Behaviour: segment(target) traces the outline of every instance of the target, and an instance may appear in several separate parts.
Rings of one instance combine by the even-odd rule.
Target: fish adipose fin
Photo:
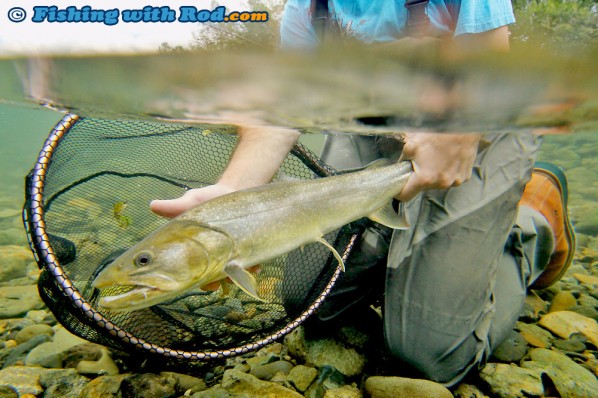
[[[228,263],[224,268],[224,270],[227,275],[232,281],[236,285],[246,293],[252,297],[260,301],[264,301],[258,296],[257,291],[257,283],[255,277],[248,271],[238,264],[234,263]]]
[[[367,217],[373,221],[374,221],[393,229],[405,229],[410,228],[405,217],[404,212],[401,212],[402,206],[399,207],[399,214],[396,213],[392,206],[392,202],[388,203]]]
[[[341,266],[343,273],[345,270],[344,261],[340,255],[333,246],[328,243],[324,238],[320,238],[319,237],[318,242],[322,244],[331,250],[337,260]]]

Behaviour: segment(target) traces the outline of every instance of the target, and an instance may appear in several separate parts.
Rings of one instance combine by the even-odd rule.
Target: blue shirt
[[[329,18],[340,29],[341,35],[355,38],[365,43],[376,43],[394,41],[405,37],[404,29],[407,19],[407,11],[404,0],[329,0]],[[515,22],[510,0],[430,0],[427,6],[427,11],[431,24],[431,34],[436,35],[451,34],[455,36],[485,32]],[[281,40],[283,48],[312,48],[318,44],[318,37],[312,25],[310,8],[311,0],[289,0],[285,6],[281,24]]]

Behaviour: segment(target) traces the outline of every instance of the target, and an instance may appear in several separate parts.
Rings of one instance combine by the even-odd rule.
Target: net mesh
[[[67,116],[53,131],[27,181],[27,200],[24,215],[32,247],[42,271],[39,281],[40,295],[62,324],[72,332],[88,340],[127,351],[135,349],[187,358],[220,357],[242,353],[273,341],[296,327],[318,307],[338,274],[337,263],[327,248],[318,244],[312,244],[264,264],[257,275],[258,291],[264,302],[254,300],[233,285],[224,284],[216,291],[190,290],[171,300],[149,308],[130,312],[112,312],[97,306],[101,296],[117,293],[122,286],[98,291],[91,284],[98,272],[121,253],[167,221],[151,212],[148,205],[151,199],[180,197],[187,189],[213,184],[221,174],[236,144],[234,131],[224,127],[213,130],[205,128],[124,120],[108,120]],[[297,145],[284,162],[276,178],[310,179],[328,175],[334,172],[301,145]],[[357,231],[347,226],[324,237],[347,257]]]

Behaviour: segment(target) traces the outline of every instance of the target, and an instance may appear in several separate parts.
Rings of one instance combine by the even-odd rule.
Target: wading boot
[[[542,214],[546,219],[551,227],[554,236],[555,246],[548,264],[543,272],[533,283],[530,287],[535,290],[548,287],[560,279],[566,271],[572,261],[575,249],[575,235],[567,213],[568,187],[564,172],[558,167],[552,164],[543,162],[537,162],[534,167],[531,180],[527,184],[519,204],[534,209]]]

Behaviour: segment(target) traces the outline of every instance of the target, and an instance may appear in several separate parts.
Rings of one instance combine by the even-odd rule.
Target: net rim
[[[134,348],[176,359],[191,360],[203,360],[232,357],[256,350],[276,341],[291,332],[300,325],[318,309],[329,293],[342,272],[342,266],[338,264],[330,280],[320,294],[309,307],[283,328],[254,342],[232,348],[210,351],[188,351],[168,348],[147,341],[138,337],[115,324],[99,312],[84,298],[65,272],[57,258],[46,231],[45,214],[43,203],[43,194],[46,178],[46,174],[50,166],[54,152],[61,141],[77,123],[85,118],[68,112],[55,126],[50,133],[38,155],[34,168],[28,177],[29,181],[26,194],[28,201],[23,212],[23,218],[31,249],[40,267],[50,272],[61,291],[84,316],[91,320],[94,326],[108,332],[110,336]],[[358,234],[352,234],[350,240],[341,256],[343,261],[347,260]],[[296,145],[293,152],[297,153],[298,149]]]

